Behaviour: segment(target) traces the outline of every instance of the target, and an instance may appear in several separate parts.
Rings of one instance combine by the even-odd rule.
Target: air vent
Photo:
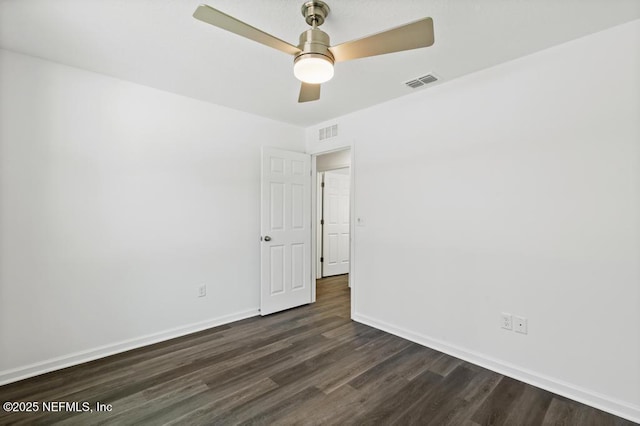
[[[417,88],[423,86],[425,84],[418,80],[411,80],[411,81],[404,83],[408,86],[412,88]]]
[[[407,86],[413,89],[415,89],[423,86],[430,83],[434,82],[438,80],[439,79],[432,74],[428,74],[411,80],[404,83]]]
[[[339,125],[335,124],[321,129],[319,129],[318,138],[320,141],[335,137],[338,135],[338,126]]]

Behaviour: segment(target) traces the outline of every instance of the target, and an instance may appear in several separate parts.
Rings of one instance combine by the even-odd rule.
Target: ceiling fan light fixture
[[[334,75],[334,70],[333,61],[327,56],[320,54],[304,54],[296,57],[294,64],[294,74],[297,79],[305,83],[312,84],[320,84],[330,80]]]

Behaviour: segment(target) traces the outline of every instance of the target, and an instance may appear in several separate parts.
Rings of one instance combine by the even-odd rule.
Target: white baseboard
[[[183,336],[243,319],[259,315],[259,309],[253,309],[216,318],[139,337],[122,341],[92,349],[74,353],[25,366],[9,370],[0,371],[0,386],[42,374],[76,365],[145,346]]]
[[[363,324],[376,328],[469,362],[554,393],[607,412],[640,424],[640,406],[613,398],[557,379],[540,374],[486,355],[417,333],[393,325],[361,314],[353,313],[352,319]]]

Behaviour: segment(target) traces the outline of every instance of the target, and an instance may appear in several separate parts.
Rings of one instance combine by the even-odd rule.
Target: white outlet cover
[[[528,333],[527,319],[523,317],[515,316],[513,318],[514,320],[513,325],[514,329],[517,333],[526,334]]]
[[[508,330],[512,330],[513,326],[512,315],[508,313],[501,313],[501,320],[500,325],[501,323],[501,328]]]

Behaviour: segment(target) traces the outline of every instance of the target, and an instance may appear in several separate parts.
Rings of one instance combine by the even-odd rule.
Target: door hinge
[[[320,262],[324,262],[324,258],[322,256],[320,259]]]
[[[319,224],[324,225],[324,219],[321,219],[320,223],[321,221],[321,223]]]
[[[323,188],[325,187],[325,183],[323,181],[321,184],[322,189]]]

